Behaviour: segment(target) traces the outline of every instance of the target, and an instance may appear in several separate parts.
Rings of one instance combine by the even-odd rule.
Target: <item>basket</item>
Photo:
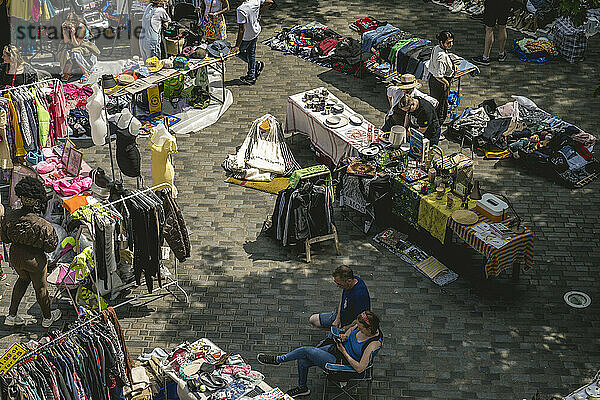
[[[181,53],[182,50],[184,46],[185,40],[184,38],[180,38],[178,39],[174,38],[170,38],[164,37],[165,42],[166,52],[168,56],[175,56]]]

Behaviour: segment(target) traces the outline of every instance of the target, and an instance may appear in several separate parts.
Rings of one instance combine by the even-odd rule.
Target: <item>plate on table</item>
[[[339,128],[345,126],[349,123],[349,119],[346,117],[342,115],[332,115],[334,116],[330,116],[325,119],[325,123],[328,127],[333,128]]]
[[[355,114],[351,116],[350,115],[349,120],[352,125],[358,126],[362,125],[362,124],[364,120],[363,116],[359,114]]]
[[[459,224],[464,225],[473,225],[479,220],[478,216],[475,212],[468,210],[456,210],[451,215],[452,219]]]

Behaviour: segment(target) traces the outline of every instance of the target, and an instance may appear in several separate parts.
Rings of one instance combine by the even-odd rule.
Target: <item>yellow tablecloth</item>
[[[445,243],[445,237],[448,220],[454,211],[461,209],[462,200],[453,194],[453,204],[452,208],[447,208],[447,195],[450,190],[449,187],[441,200],[437,200],[435,193],[430,194],[422,197],[419,206],[418,221],[418,225],[429,232],[432,236],[439,240],[441,243]],[[469,209],[474,208],[477,202],[473,200],[469,200]]]

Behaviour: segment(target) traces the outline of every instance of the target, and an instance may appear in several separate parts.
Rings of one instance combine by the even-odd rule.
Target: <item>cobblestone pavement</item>
[[[257,352],[283,352],[301,345],[318,343],[324,333],[308,326],[308,316],[314,312],[334,310],[340,294],[331,281],[330,271],[340,263],[349,263],[366,282],[372,295],[373,309],[382,317],[386,343],[376,362],[374,393],[377,399],[413,398],[418,399],[528,399],[539,389],[546,398],[563,395],[588,381],[600,366],[600,311],[597,280],[599,260],[600,195],[597,182],[578,190],[568,190],[508,160],[494,168],[494,161],[476,160],[476,176],[485,188],[508,194],[525,223],[535,232],[535,265],[514,284],[508,274],[487,281],[480,276],[483,259],[458,241],[441,250],[417,234],[413,239],[441,258],[462,277],[442,290],[375,243],[336,213],[343,256],[336,256],[332,244],[315,245],[312,264],[306,264],[300,254],[279,247],[276,243],[260,234],[263,221],[272,212],[275,196],[223,183],[222,159],[240,145],[253,119],[269,112],[284,122],[287,95],[323,85],[371,121],[380,123],[387,108],[384,87],[369,76],[362,81],[258,45],[258,56],[268,64],[258,83],[254,87],[240,86],[236,78],[244,73],[244,65],[236,59],[227,65],[229,87],[236,101],[218,123],[198,133],[177,136],[179,151],[174,157],[181,204],[192,235],[192,258],[179,268],[182,283],[191,295],[191,307],[184,306],[169,296],[146,305],[128,306],[118,309],[132,355],[159,346],[169,348],[181,342],[207,336],[231,352],[239,352],[254,365]],[[591,97],[593,80],[598,78],[598,38],[592,38],[585,62],[572,65],[558,59],[544,65],[525,64],[510,55],[505,63],[483,68],[480,77],[463,79],[463,106],[474,105],[493,97],[501,104],[515,94],[528,96],[544,108],[598,135],[600,103]],[[352,35],[346,25],[353,19],[367,14],[432,39],[438,29],[449,28],[456,33],[455,53],[466,56],[481,54],[483,26],[464,15],[453,15],[436,5],[419,0],[387,1],[286,1],[264,19],[263,40],[280,28],[302,22],[321,21],[341,33]],[[295,384],[296,368],[292,365],[261,368],[270,383],[286,389]],[[583,310],[570,309],[562,300],[563,293],[576,288],[592,295],[592,306]],[[0,327],[3,349],[14,340],[38,336],[42,331],[36,323],[26,330],[15,331]],[[291,147],[303,165],[314,164],[306,139],[296,136]],[[107,148],[88,148],[85,157],[93,165],[109,166]],[[321,395],[322,375],[312,370],[308,381],[315,399]],[[138,139],[143,155],[144,173],[149,177],[150,156],[145,138]],[[35,320],[41,315],[30,291],[27,304],[22,306]],[[0,310],[6,314],[14,273],[10,272]],[[509,31],[509,42],[522,35]],[[67,321],[74,314],[64,304]],[[228,18],[230,30],[235,21],[232,14]],[[443,145],[456,150],[454,142]]]

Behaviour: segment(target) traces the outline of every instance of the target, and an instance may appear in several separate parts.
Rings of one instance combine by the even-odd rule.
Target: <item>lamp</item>
[[[525,232],[525,228],[521,224],[521,219],[512,205],[509,199],[504,195],[497,193],[491,192],[487,192],[496,195],[500,197],[508,204],[509,208],[514,214],[515,218],[506,224],[508,228],[512,230],[516,234],[521,234]]]

